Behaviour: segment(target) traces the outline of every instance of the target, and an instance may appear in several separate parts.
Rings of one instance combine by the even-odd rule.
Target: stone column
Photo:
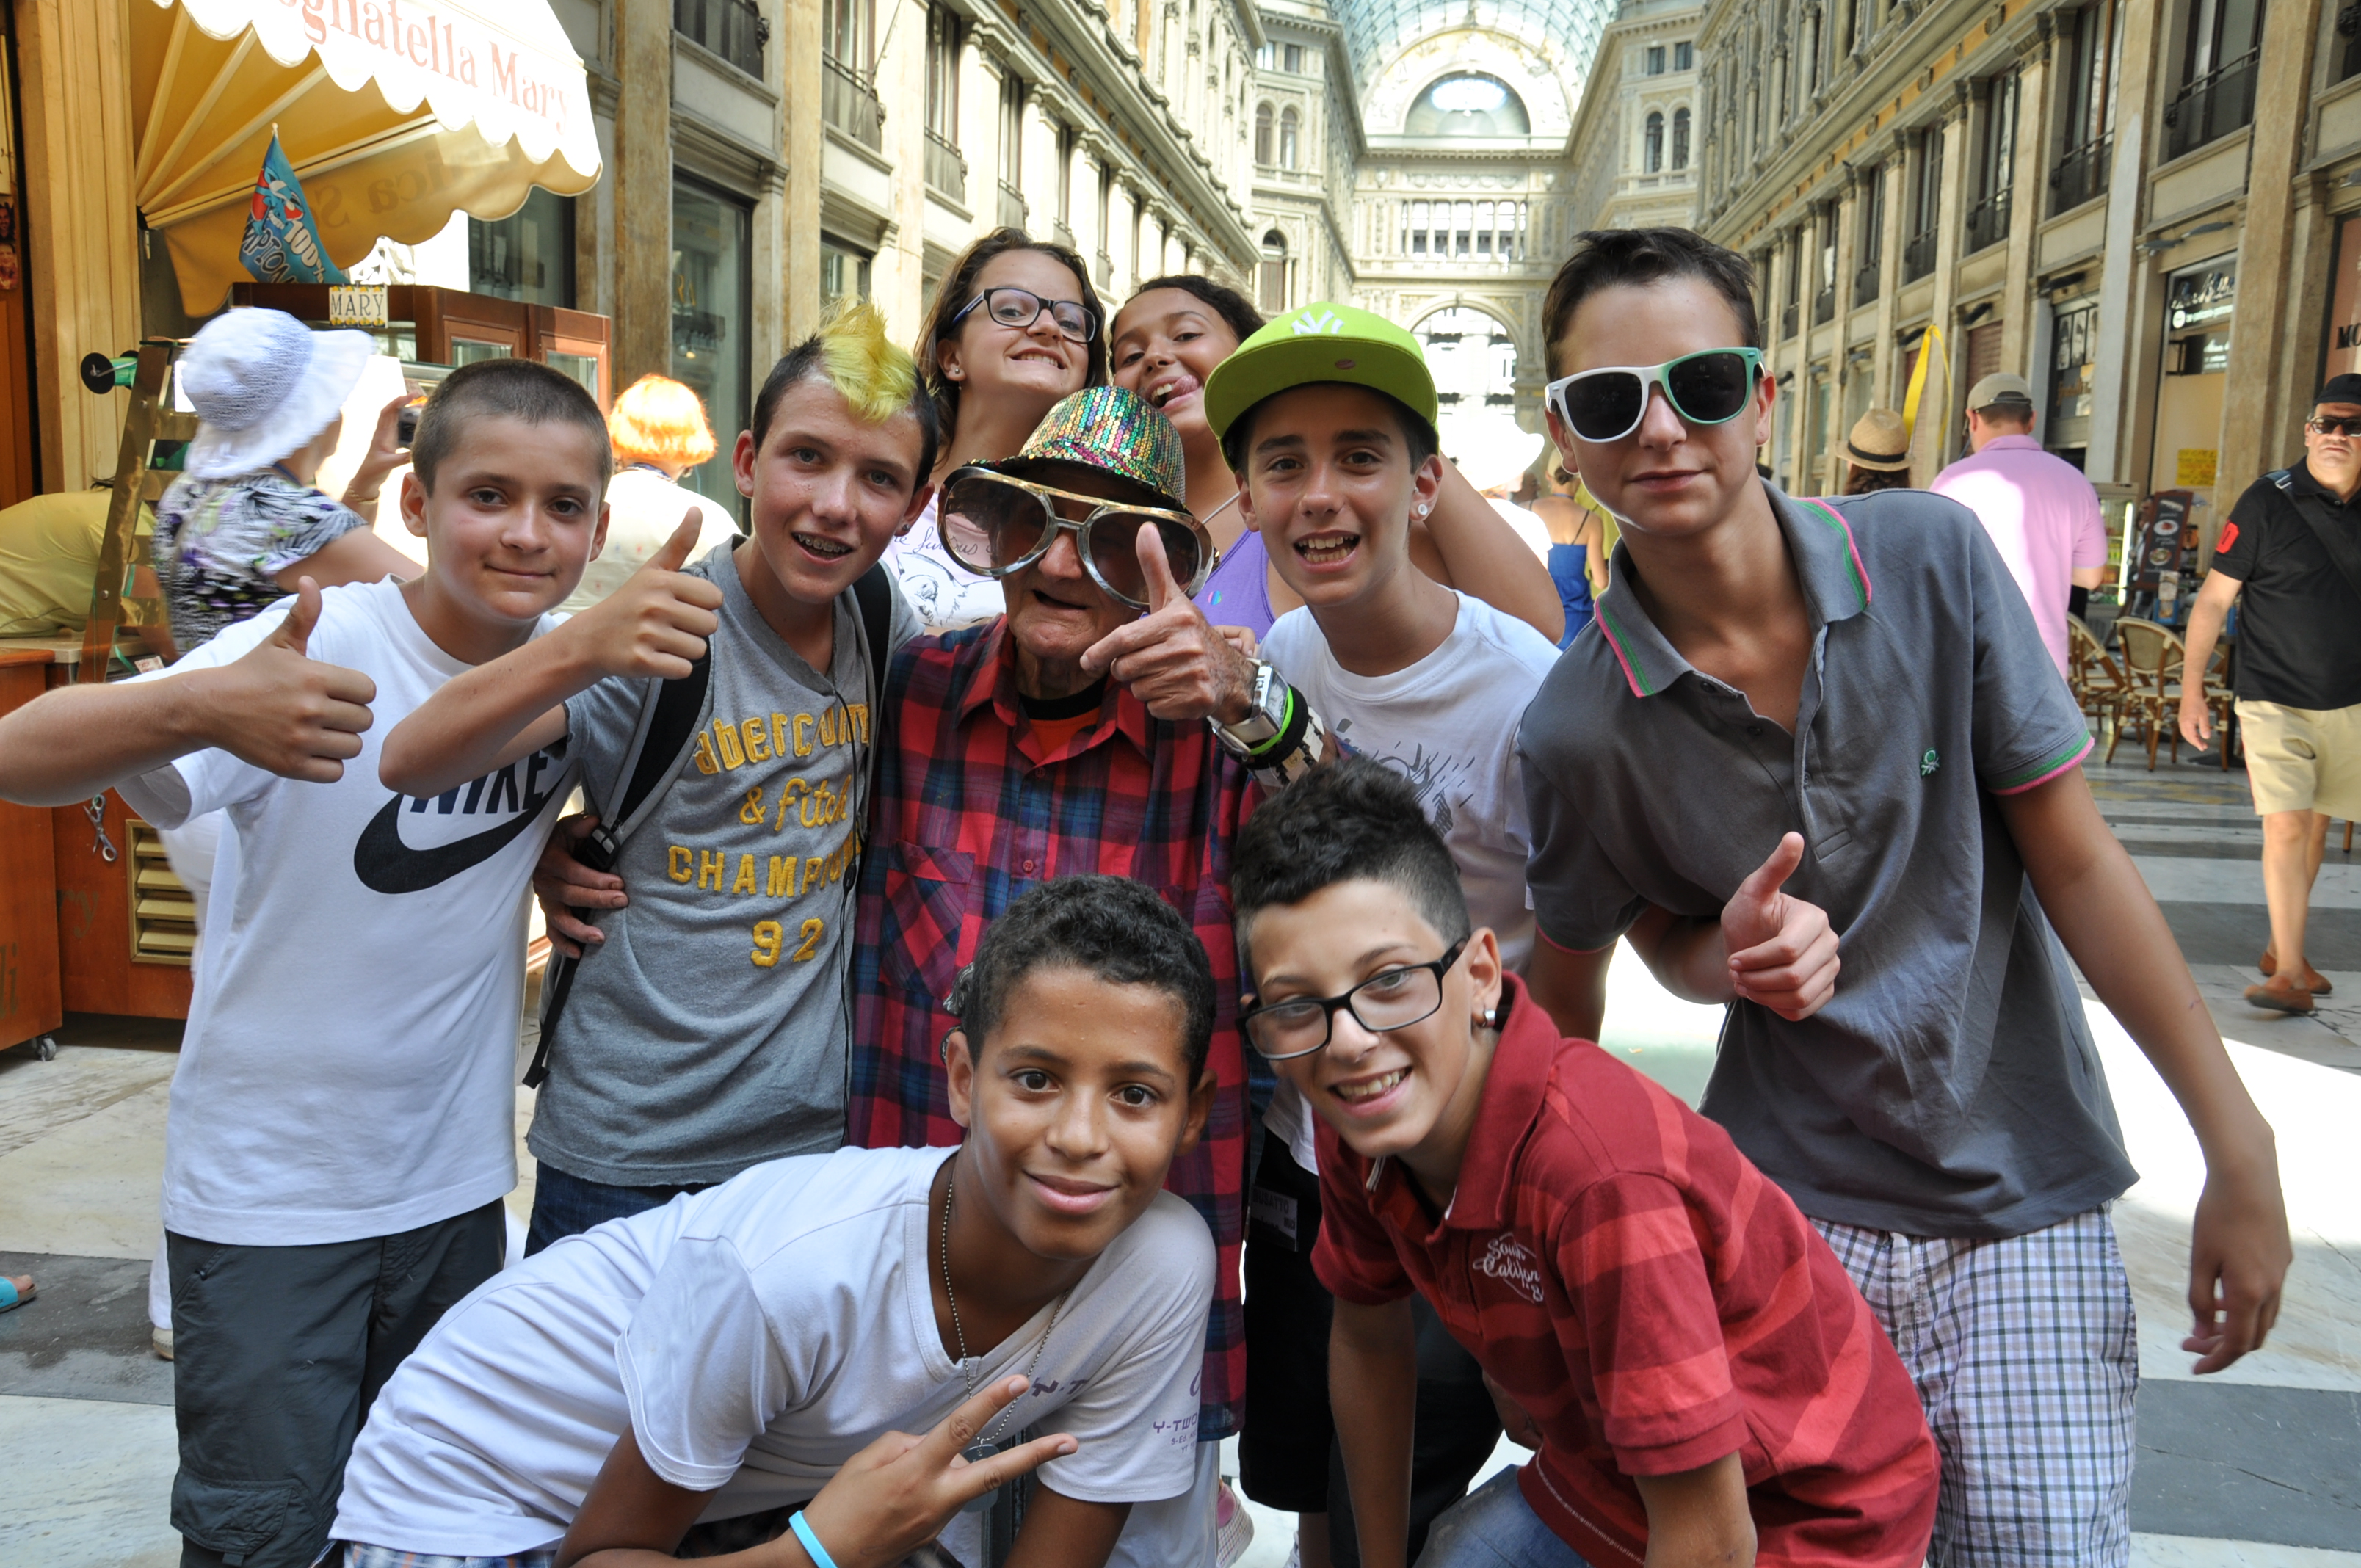
[[[614,13],[615,68],[620,85],[616,118],[616,156],[612,172],[617,212],[625,216],[615,261],[616,289],[612,354],[615,386],[627,387],[645,373],[669,374],[671,364],[672,275],[671,237],[673,161],[671,126],[673,79],[673,19],[670,0],[616,0]],[[818,0],[802,0],[814,7],[815,27]],[[817,120],[816,84],[812,113]]]
[[[2266,8],[2258,64],[2244,230],[2239,255],[2237,326],[2231,335],[2213,519],[2255,478],[2279,465],[2294,440],[2298,411],[2286,407],[2289,394],[2277,374],[2283,347],[2290,342],[2289,320],[2301,267],[2293,249],[2298,168],[2302,160],[2308,116],[2293,108],[2304,103],[2310,84],[2318,19],[2316,5],[2285,4]]]
[[[2003,299],[2002,364],[2039,385],[2042,379],[2028,360],[2036,311],[2045,308],[2034,296],[2031,285],[2037,236],[2046,204],[2049,155],[2050,59],[2055,23],[2050,13],[2039,16],[2020,53],[2017,120],[2011,182],[2011,212]]]
[[[128,392],[94,397],[79,381],[78,364],[88,352],[113,355],[137,344],[142,329],[127,58],[126,5],[92,5],[85,0],[29,0],[16,6],[26,210],[23,226],[31,302],[34,374],[28,385],[37,411],[39,488],[47,492],[75,491],[115,473]]]
[[[783,98],[788,171],[785,213],[786,228],[785,281],[787,294],[787,340],[797,343],[818,327],[822,310],[820,220],[825,131],[822,115],[823,18],[820,0],[786,0],[785,37],[779,40],[783,63]],[[664,9],[669,26],[669,7],[661,0],[630,0]]]
[[[2134,480],[2126,417],[2130,402],[2130,377],[2154,371],[2133,364],[2132,346],[2140,337],[2130,317],[2136,277],[2147,266],[2136,249],[2151,119],[2161,119],[2157,101],[2159,6],[2136,4],[2125,9],[2102,262],[2092,422],[2085,461],[2086,475],[2096,484]]]
[[[1906,199],[1909,133],[1897,129],[1892,133],[1889,158],[1873,177],[1884,181],[1883,224],[1880,245],[1880,282],[1872,356],[1872,404],[1897,410],[1900,397],[1894,384],[1896,356],[1892,352],[1895,333],[1896,299],[1901,288],[1901,253],[1903,246],[1903,209]]]
[[[1955,315],[1956,284],[1962,243],[1967,195],[1970,112],[1973,100],[1969,83],[1958,82],[1940,125],[1943,158],[1931,323],[1943,333],[1945,356],[1939,400],[1933,407],[1923,401],[1918,411],[1919,422],[1935,421],[1939,436],[1934,451],[1946,462],[1959,441],[1953,427],[1966,389],[1955,385],[1957,368],[1962,362]],[[1913,476],[1921,482],[1932,478],[1932,474]]]
[[[1837,218],[1836,303],[1830,356],[1829,429],[1822,493],[1841,493],[1845,465],[1840,455],[1844,436],[1850,426],[1845,415],[1849,386],[1856,373],[1851,367],[1851,318],[1861,181],[1879,177],[1874,170],[1865,173],[1848,165],[1843,175]]]

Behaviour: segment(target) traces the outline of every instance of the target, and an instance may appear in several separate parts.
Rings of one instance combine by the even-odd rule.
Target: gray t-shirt
[[[837,599],[831,669],[818,673],[767,626],[746,594],[725,546],[687,568],[723,588],[706,711],[692,756],[658,805],[624,842],[616,865],[631,902],[599,921],[606,940],[581,962],[555,1032],[528,1146],[536,1157],[583,1179],[631,1187],[718,1182],[765,1159],[836,1149],[843,1141],[850,1009],[847,988],[858,852],[865,828],[874,737],[865,637],[851,591]],[[606,806],[642,709],[646,682],[609,678],[567,702],[569,729],[592,810]],[[897,592],[890,642],[898,650],[919,628]]]
[[[1972,514],[1954,502],[1912,490],[1803,503],[1772,493],[1815,630],[1795,736],[1754,713],[1745,696],[1694,670],[1653,623],[1632,590],[1630,554],[1618,546],[1596,636],[1577,639],[1554,667],[1523,720],[1520,741],[1535,849],[1528,872],[1540,930],[1559,947],[1591,951],[1609,944],[1651,904],[1683,916],[1712,918],[1787,830],[1801,831],[1809,846],[1787,889],[1826,909],[1841,940],[1842,970],[1829,1003],[1799,1024],[1748,1002],[1730,1006],[1703,1108],[1812,1217],[1922,1235],[1973,1237],[2025,1234],[2112,1200],[2135,1179],[2067,958],[2037,902],[1993,797],[2036,786],[2078,762],[2092,742],[2016,585]]]

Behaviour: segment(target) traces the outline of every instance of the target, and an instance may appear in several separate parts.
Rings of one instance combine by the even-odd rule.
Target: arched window
[[[1279,118],[1279,164],[1284,170],[1296,170],[1299,166],[1300,117],[1296,109],[1290,106],[1282,112]]]
[[[1645,119],[1643,155],[1643,172],[1655,173],[1662,170],[1664,147],[1664,125],[1663,114],[1652,111]]]
[[[1268,166],[1274,162],[1273,134],[1273,108],[1266,102],[1257,107],[1255,113],[1255,156],[1257,163]]]
[[[1264,312],[1275,313],[1288,310],[1289,263],[1285,236],[1278,229],[1270,229],[1262,236],[1260,262],[1257,280],[1258,305]]]
[[[1671,166],[1675,170],[1686,170],[1689,163],[1691,138],[1691,111],[1684,106],[1675,112],[1673,123]]]

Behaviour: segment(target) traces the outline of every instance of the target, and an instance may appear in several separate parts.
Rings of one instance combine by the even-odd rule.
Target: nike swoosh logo
[[[354,871],[363,885],[379,894],[401,894],[432,888],[488,861],[538,822],[545,808],[522,812],[499,826],[458,840],[425,849],[412,848],[401,839],[398,819],[407,797],[396,794],[368,825],[357,843],[354,855]]]

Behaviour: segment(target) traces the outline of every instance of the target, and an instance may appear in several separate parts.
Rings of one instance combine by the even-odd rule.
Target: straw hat
[[[1909,466],[1909,435],[1901,416],[1889,409],[1872,408],[1858,419],[1847,437],[1845,455],[1850,464],[1867,470],[1888,472],[1903,470]]]
[[[233,309],[203,326],[180,357],[177,367],[180,387],[203,422],[186,455],[185,472],[192,477],[210,480],[252,472],[303,448],[336,418],[377,346],[370,334],[355,330],[313,332],[293,317],[273,309]]]

